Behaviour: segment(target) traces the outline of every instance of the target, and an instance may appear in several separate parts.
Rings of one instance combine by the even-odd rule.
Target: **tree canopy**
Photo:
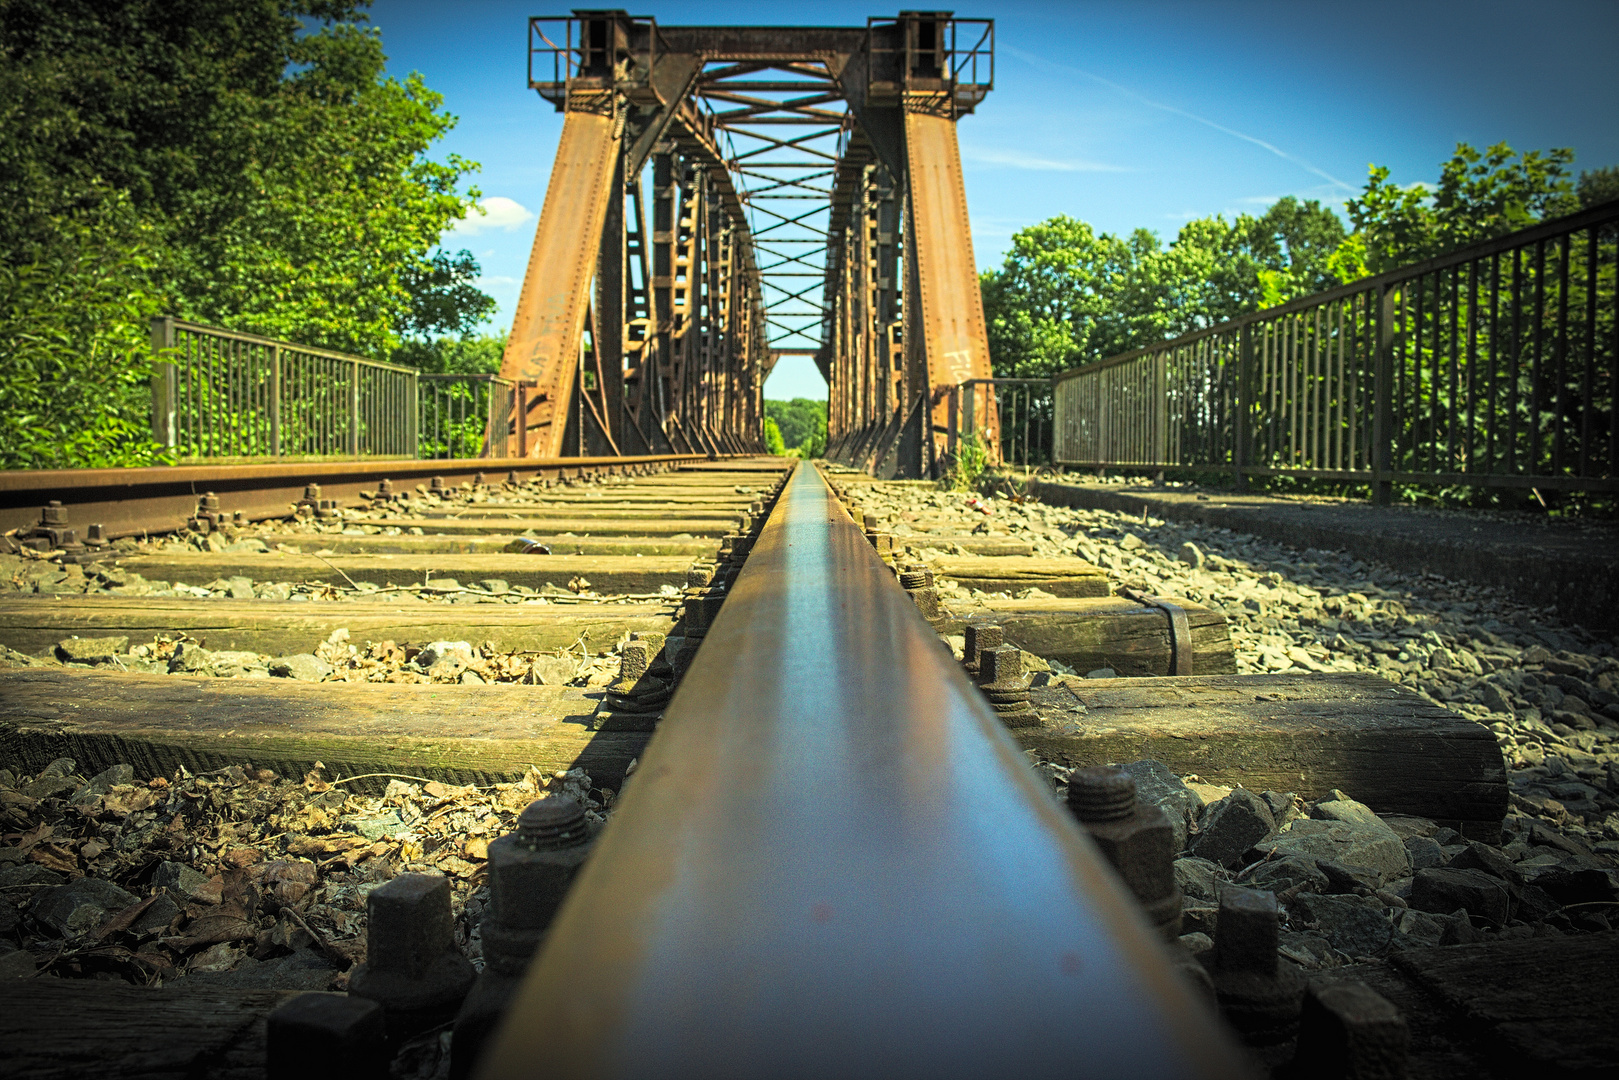
[[[796,449],[805,457],[819,457],[825,450],[827,426],[827,403],[821,400],[796,398],[789,401],[769,400],[764,401],[766,417],[766,439],[771,422],[775,425],[782,443],[782,449],[771,452],[778,453]]]
[[[1463,142],[1441,167],[1438,183],[1392,184],[1388,168],[1372,165],[1365,189],[1343,207],[1352,232],[1334,210],[1317,201],[1283,197],[1260,216],[1240,215],[1230,222],[1220,215],[1188,221],[1166,246],[1155,233],[1140,228],[1125,238],[1102,232],[1063,214],[1017,232],[1001,267],[980,275],[994,372],[999,377],[1043,377],[1210,326],[1231,318],[1427,258],[1619,196],[1619,167],[1583,172],[1576,185],[1570,178],[1573,150],[1517,153],[1502,143],[1481,152]]]
[[[476,165],[453,155],[431,161],[427,151],[456,122],[418,76],[388,78],[380,38],[353,0],[142,0],[116,5],[83,0],[0,0],[0,195],[9,209],[0,222],[0,386],[30,404],[5,421],[28,432],[26,454],[9,441],[0,461],[9,466],[84,463],[60,436],[107,420],[127,435],[124,460],[141,460],[151,448],[139,446],[148,316],[159,312],[315,345],[385,358],[405,339],[467,332],[495,307],[474,285],[479,269],[469,252],[436,252],[443,230],[464,215],[478,193],[457,188]],[[83,299],[71,318],[57,309],[63,292]],[[79,359],[93,352],[101,358],[91,371]]]

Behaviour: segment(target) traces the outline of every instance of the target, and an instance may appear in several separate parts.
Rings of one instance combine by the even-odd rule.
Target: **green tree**
[[[1568,148],[1516,153],[1504,142],[1481,151],[1461,142],[1452,157],[1442,165],[1438,185],[1419,183],[1401,187],[1390,182],[1390,169],[1373,165],[1364,191],[1345,206],[1360,238],[1366,271],[1374,274],[1430,258],[1474,242],[1497,237],[1573,211],[1579,204],[1567,172],[1575,154]],[[1606,182],[1598,177],[1592,187]]]
[[[826,402],[812,399],[796,398],[789,401],[765,400],[766,417],[777,425],[784,447],[805,448],[806,442],[814,452],[804,456],[816,457],[824,452],[827,422]]]
[[[763,424],[764,436],[767,452],[774,455],[783,455],[786,451],[785,443],[781,432],[775,420],[767,415]]]
[[[464,214],[478,192],[458,193],[458,184],[476,166],[452,155],[437,163],[426,152],[455,122],[418,76],[387,78],[380,39],[351,0],[195,0],[110,4],[89,0],[0,0],[0,201],[0,262],[13,276],[0,346],[0,379],[13,388],[35,371],[28,345],[61,329],[30,290],[41,278],[30,267],[92,274],[81,285],[63,284],[69,295],[97,295],[102,279],[127,280],[142,298],[131,306],[381,358],[403,338],[465,332],[493,307],[474,284],[478,269],[470,254],[435,251],[443,230]],[[120,345],[146,328],[76,321],[80,352],[142,364]],[[48,428],[73,415],[80,404],[48,384],[30,391]],[[132,366],[123,381],[136,384],[145,376]]]

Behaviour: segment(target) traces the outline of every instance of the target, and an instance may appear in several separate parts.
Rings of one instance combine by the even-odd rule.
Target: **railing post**
[[[281,349],[279,345],[271,345],[270,350],[270,372],[271,376],[270,395],[270,451],[272,456],[282,456],[281,412],[282,406],[282,380]]]
[[[525,459],[528,455],[528,384],[526,380],[520,380],[516,388],[517,402],[515,421],[517,440],[518,456]]]
[[[963,384],[967,390],[964,410],[963,425],[966,433],[966,437],[976,439],[977,435],[977,429],[975,425],[975,408],[977,388],[973,380],[969,380]]]
[[[953,461],[957,453],[959,436],[958,417],[960,408],[961,386],[958,384],[951,387],[948,404],[948,422],[947,445],[949,454]]]
[[[1373,505],[1386,506],[1392,501],[1391,446],[1393,432],[1393,416],[1392,403],[1395,287],[1386,284],[1379,287],[1379,301],[1377,315],[1377,341],[1374,365],[1372,450],[1371,452]]]
[[[351,378],[349,409],[350,433],[350,454],[355,457],[360,456],[360,412],[359,408],[360,390],[360,374],[359,361],[350,361]]]
[[[409,395],[411,403],[408,410],[408,445],[410,457],[420,459],[421,383],[419,373],[412,372],[409,378]]]
[[[1168,444],[1167,431],[1169,420],[1169,414],[1167,398],[1167,378],[1168,350],[1156,354],[1154,365],[1154,401],[1155,405],[1153,455],[1153,465],[1161,468],[1167,464]]]
[[[1250,403],[1252,399],[1253,345],[1252,323],[1245,323],[1240,327],[1237,363],[1233,381],[1234,416],[1232,461],[1235,489],[1246,490],[1244,467],[1250,464]]]
[[[177,447],[177,418],[178,392],[177,365],[171,361],[162,359],[175,344],[174,319],[170,317],[159,317],[152,320],[151,329],[152,350],[155,358],[151,383],[152,392],[151,427],[153,440],[168,450]]]

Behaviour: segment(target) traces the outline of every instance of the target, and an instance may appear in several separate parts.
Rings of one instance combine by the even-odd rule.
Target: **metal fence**
[[[420,374],[419,379],[420,394],[419,445],[418,456],[425,458],[465,458],[505,456],[507,439],[513,425],[518,390],[514,382],[492,374]],[[491,447],[489,436],[491,432],[499,445]]]
[[[1585,211],[1062,374],[1053,379],[1056,417],[1054,459],[1065,466],[1212,469],[1252,475],[1291,475],[1370,483],[1377,501],[1387,501],[1393,482],[1618,491],[1619,411],[1615,409],[1619,365],[1619,201]]]
[[[962,439],[969,438],[994,443],[999,456],[990,455],[993,462],[1027,469],[1051,463],[1052,399],[1053,384],[1050,379],[971,379],[952,388],[949,405],[951,419],[947,447],[950,454],[955,455]]]
[[[315,456],[417,456],[417,372],[410,368],[164,317],[153,321],[152,340],[158,358],[153,377],[153,434],[155,440],[184,458]]]

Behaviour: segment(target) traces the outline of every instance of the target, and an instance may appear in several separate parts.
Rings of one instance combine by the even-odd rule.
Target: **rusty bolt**
[[[216,493],[208,492],[199,497],[198,508],[199,512],[205,512],[213,514],[217,514],[220,509],[220,500]]]
[[[1274,893],[1231,886],[1222,887],[1212,949],[1198,957],[1210,973],[1222,1014],[1250,1045],[1274,1045],[1292,1038],[1297,1031],[1306,981],[1299,968],[1278,958],[1280,910]]]
[[[902,587],[908,590],[923,588],[928,584],[926,567],[921,564],[917,563],[910,563],[900,569],[899,574],[899,581]]]
[[[384,478],[379,481],[376,494],[379,499],[391,499],[394,493],[392,483],[388,478]]]
[[[519,486],[521,482],[517,471],[510,470],[506,479],[506,484],[513,486]]]
[[[765,507],[763,500],[754,499],[750,504],[749,512],[756,516],[763,514]]]
[[[584,807],[568,796],[553,795],[531,802],[518,817],[516,830],[490,843],[488,853],[492,900],[489,916],[482,928],[485,962],[508,974],[520,974],[560,906],[573,877],[586,858],[593,832],[586,818]]]
[[[1023,727],[1038,725],[1038,717],[1029,703],[1029,679],[1022,674],[1022,652],[1014,646],[1004,645],[980,651],[979,688],[985,695],[1000,719],[1009,727]]]
[[[303,497],[303,501],[312,504],[318,504],[321,498],[321,494],[322,490],[320,485],[316,483],[310,483],[305,486]]]
[[[385,1011],[389,1039],[398,1039],[451,1018],[476,977],[471,964],[455,946],[449,882],[447,877],[407,872],[374,889],[368,897],[367,961],[352,973],[349,993],[378,1002]]]
[[[865,525],[865,514],[859,507],[851,507],[849,511],[851,517],[856,527],[864,531]]]
[[[64,526],[68,524],[68,513],[67,509],[60,500],[50,500],[46,506],[42,508],[40,524],[47,527],[56,526]]]
[[[1396,1080],[1407,1075],[1406,1063],[1411,1035],[1404,1017],[1394,1005],[1361,982],[1345,982],[1310,985],[1304,999],[1293,1069],[1295,1075],[1321,1077],[1327,1080]]]
[[[713,568],[700,564],[695,564],[688,569],[686,579],[686,588],[691,589],[702,589],[707,587],[713,578]]]
[[[486,477],[484,472],[480,471],[475,474],[473,482],[475,487],[486,486]]]
[[[88,526],[86,530],[85,543],[93,545],[102,545],[106,543],[106,539],[103,524],[95,523]]]
[[[362,1080],[382,1080],[387,1077],[390,1054],[386,1051],[384,1011],[376,1002],[360,997],[334,993],[314,992],[297,995],[281,1004],[267,1017],[267,1075],[270,1080],[309,1080],[313,1063],[320,1063],[313,1072]]]
[[[430,479],[429,488],[430,492],[437,494],[443,494],[445,490],[444,479],[440,476],[435,476]]]
[[[999,625],[985,624],[970,624],[965,627],[965,637],[963,661],[964,667],[968,674],[976,678],[979,674],[981,653],[986,649],[998,647],[1004,644],[1004,630]]]
[[[1068,805],[1144,908],[1150,920],[1172,941],[1178,938],[1181,921],[1182,895],[1174,876],[1174,862],[1177,851],[1173,826],[1160,806],[1140,803],[1134,777],[1121,767],[1107,766],[1077,769],[1070,777],[1067,790]]]

